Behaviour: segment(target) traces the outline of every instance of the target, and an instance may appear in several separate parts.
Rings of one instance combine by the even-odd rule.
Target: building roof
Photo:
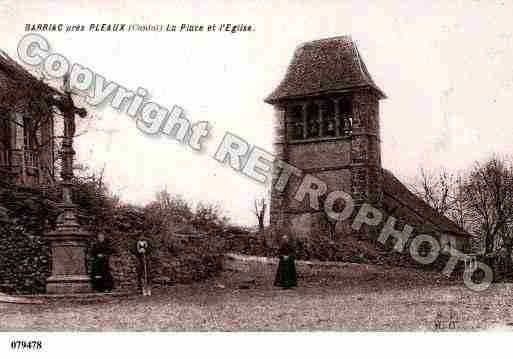
[[[415,213],[419,223],[408,223],[420,232],[429,232],[436,231],[444,233],[448,233],[466,237],[471,237],[471,235],[455,223],[443,215],[439,213],[424,201],[413,193],[398,179],[389,171],[383,168],[383,189],[385,196],[384,200],[387,204],[387,196],[391,197],[397,202],[406,207]]]
[[[48,104],[57,104],[59,98],[63,97],[62,93],[56,89],[50,86],[43,81],[38,79],[9,56],[4,51],[0,50],[0,105],[21,110],[25,108],[28,98],[32,101],[44,102]]]
[[[362,59],[355,43],[350,36],[340,36],[303,43],[297,48],[284,78],[277,88],[264,100],[268,103],[275,103],[286,99],[318,95],[333,92],[340,92],[360,88],[370,88],[376,91],[380,98],[386,97],[382,90],[375,84]]]

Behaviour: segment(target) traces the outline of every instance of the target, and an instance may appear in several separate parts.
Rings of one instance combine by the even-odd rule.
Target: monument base
[[[91,287],[90,278],[85,275],[55,275],[57,276],[52,276],[47,279],[46,290],[47,294],[68,294],[85,293],[89,293],[92,291]]]
[[[76,218],[74,205],[63,205],[63,212],[58,218],[56,230],[47,234],[51,249],[52,261],[51,276],[47,279],[46,290],[48,294],[64,294],[87,293],[92,291],[91,281],[87,273],[87,268],[86,264],[87,258],[86,252],[87,242],[92,238],[91,233],[81,230]]]

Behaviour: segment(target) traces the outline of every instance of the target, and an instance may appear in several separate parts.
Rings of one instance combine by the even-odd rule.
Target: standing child
[[[137,241],[137,252],[139,256],[141,271],[140,275],[141,281],[142,292],[143,296],[151,296],[151,288],[149,282],[149,271],[147,258],[148,250],[148,243],[145,239],[141,239]]]

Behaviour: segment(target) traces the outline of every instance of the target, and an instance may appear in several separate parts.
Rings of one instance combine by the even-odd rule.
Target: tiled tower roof
[[[297,48],[283,80],[275,90],[264,100],[268,103],[275,103],[286,99],[324,94],[324,93],[339,92],[360,88],[370,88],[375,90],[380,99],[386,97],[382,90],[375,84],[366,67],[359,53],[356,45],[350,36],[341,36],[308,42],[301,45]]]

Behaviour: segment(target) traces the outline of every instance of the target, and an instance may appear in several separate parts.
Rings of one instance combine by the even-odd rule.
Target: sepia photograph
[[[272,1],[46,0],[0,1],[0,305],[0,354],[37,353],[65,350],[99,350],[102,344],[129,346],[179,342],[198,356],[209,356],[211,348],[230,350],[236,337],[242,341],[234,355],[263,356],[276,346],[275,354],[296,356],[329,355],[326,348],[348,346],[347,355],[382,356],[379,333],[390,339],[383,347],[393,356],[407,332],[417,350],[428,339],[458,353],[479,354],[471,349],[477,339],[504,335],[513,329],[513,125],[510,117],[513,95],[513,4],[506,1]],[[449,340],[457,333],[466,339],[459,353]]]

